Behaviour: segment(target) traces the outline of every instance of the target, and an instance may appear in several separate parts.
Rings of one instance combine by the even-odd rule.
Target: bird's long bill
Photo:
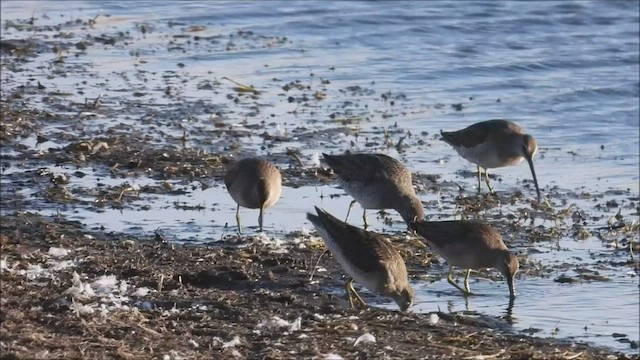
[[[509,289],[510,294],[510,298],[511,300],[515,299],[515,291],[514,280],[514,276],[509,276],[508,278],[507,276],[507,281]]]
[[[534,167],[533,160],[529,155],[526,155],[526,159],[529,165],[533,178],[537,194],[538,203],[539,202],[541,201],[541,195]]]

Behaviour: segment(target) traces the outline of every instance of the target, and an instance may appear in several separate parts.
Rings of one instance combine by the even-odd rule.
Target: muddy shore
[[[2,220],[0,226],[0,355],[2,359],[62,358],[185,359],[289,359],[293,358],[398,359],[629,359],[637,356],[572,341],[535,337],[512,331],[508,317],[496,318],[467,312],[405,313],[376,307],[376,296],[363,292],[373,307],[362,312],[349,309],[341,291],[342,271],[328,254],[322,259],[323,272],[312,271],[324,248],[314,233],[293,232],[279,242],[263,235],[240,237],[232,235],[206,245],[177,244],[166,240],[171,234],[116,233],[104,228],[89,228],[60,216],[47,216],[59,208],[98,212],[104,209],[147,209],[151,206],[138,195],[179,195],[195,188],[221,185],[222,157],[254,155],[256,146],[267,150],[276,144],[291,143],[286,151],[271,151],[270,158],[282,168],[285,187],[310,186],[332,182],[332,174],[321,167],[310,170],[300,152],[301,147],[338,134],[357,135],[357,122],[366,122],[357,98],[372,91],[356,85],[333,90],[349,99],[339,106],[322,104],[330,80],[272,83],[286,102],[300,104],[300,111],[319,111],[332,120],[330,128],[318,130],[305,123],[291,127],[288,133],[278,133],[268,120],[253,124],[240,120],[264,112],[259,92],[221,80],[211,81],[166,71],[166,87],[121,89],[91,78],[91,63],[84,64],[89,49],[125,49],[143,38],[149,29],[144,23],[126,32],[108,30],[96,35],[94,27],[101,19],[81,19],[52,26],[41,26],[34,18],[2,24],[7,29],[25,32],[23,40],[1,40],[2,80],[0,143],[2,150]],[[638,223],[619,214],[637,211],[639,202],[627,188],[614,193],[626,201],[611,200],[603,194],[577,193],[555,188],[548,191],[553,206],[534,203],[521,192],[498,196],[470,196],[460,183],[442,181],[436,174],[415,174],[420,194],[438,194],[439,211],[470,217],[482,216],[502,220],[497,227],[515,234],[509,245],[520,249],[523,276],[553,276],[550,267],[528,261],[529,244],[570,234],[576,238],[596,236],[615,244],[616,253],[601,261],[638,273]],[[194,44],[217,51],[229,51],[227,40],[238,46],[262,48],[284,46],[290,39],[238,31],[210,39],[199,38],[197,28],[186,28],[181,35],[170,38],[168,48],[189,51]],[[392,102],[402,102],[402,94],[383,93],[379,100],[388,105],[389,126],[364,135],[367,149],[392,149],[427,149],[433,135],[412,136],[393,122],[400,111]],[[403,254],[413,279],[422,278],[436,260],[428,248],[400,233],[391,236]],[[76,186],[76,180],[87,176],[88,169],[97,177],[120,180],[120,184],[95,187]],[[195,83],[213,99],[209,102],[182,97],[180,84]],[[15,80],[48,55],[49,76],[35,75],[25,82]],[[76,94],[58,88],[56,81],[70,77],[77,82]],[[572,199],[592,200],[595,211],[574,207]],[[567,278],[560,281],[607,281],[586,273],[583,278]],[[156,181],[137,188],[132,181],[142,176]],[[153,79],[159,76],[136,68],[136,77]],[[111,96],[86,97],[96,87]],[[586,225],[608,221],[608,226],[596,231]],[[531,194],[532,182],[524,181],[521,189]],[[534,226],[535,219],[551,222],[553,226]],[[516,210],[501,212],[500,204],[511,204]],[[259,139],[258,145],[242,146],[247,139]],[[122,120],[136,118],[138,129]],[[471,171],[459,174],[463,178],[474,178]],[[178,104],[167,111],[165,103]]]
[[[487,318],[477,314],[447,313],[416,314],[375,308],[359,311],[349,309],[344,298],[326,293],[327,286],[340,287],[341,272],[329,256],[322,261],[328,272],[316,272],[310,282],[310,272],[322,250],[317,238],[295,244],[272,245],[259,237],[235,238],[214,246],[188,246],[168,244],[158,237],[140,238],[122,234],[93,233],[63,219],[49,219],[30,213],[4,217],[2,223],[2,289],[1,350],[3,359],[58,358],[188,359],[233,358],[289,359],[296,358],[392,359],[481,358],[512,359],[629,359],[629,355],[573,342],[502,333],[509,326],[506,319]],[[405,254],[416,254],[408,261],[429,263],[429,256],[423,248],[395,239]],[[368,342],[366,334],[371,334],[376,342]],[[84,284],[94,284],[88,293]],[[367,293],[366,301],[376,298]]]

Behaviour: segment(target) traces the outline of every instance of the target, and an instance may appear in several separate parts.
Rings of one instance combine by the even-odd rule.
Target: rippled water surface
[[[299,126],[322,129],[336,125],[331,112],[339,114],[338,118],[357,117],[360,140],[351,135],[307,139],[299,138],[264,149],[261,140],[249,136],[238,141],[261,156],[296,146],[308,162],[319,152],[340,152],[346,149],[369,151],[361,137],[372,137],[382,128],[398,128],[429,141],[428,145],[400,153],[389,151],[417,173],[442,175],[442,179],[460,181],[473,189],[475,178],[461,179],[461,171],[475,169],[443,142],[433,140],[440,129],[453,130],[490,118],[508,118],[518,123],[537,139],[540,149],[535,161],[542,192],[568,194],[601,193],[623,204],[638,200],[639,184],[639,86],[638,3],[633,1],[443,1],[390,3],[377,1],[301,2],[34,2],[2,1],[2,21],[36,16],[40,22],[55,24],[77,18],[97,17],[96,31],[117,30],[135,32],[139,24],[147,24],[151,30],[133,47],[90,48],[86,55],[93,64],[87,85],[72,77],[56,77],[56,86],[73,93],[81,86],[84,94],[75,101],[102,95],[112,106],[120,106],[121,90],[156,89],[159,93],[169,83],[179,91],[186,104],[193,103],[194,123],[183,119],[184,127],[164,127],[167,135],[180,136],[185,128],[195,137],[213,125],[207,118],[223,97],[193,86],[199,81],[228,78],[257,87],[267,109],[256,114],[252,109],[239,107],[226,114],[231,123],[266,124],[274,132],[290,131]],[[594,236],[583,240],[567,237],[516,252],[528,253],[530,261],[545,264],[570,264],[543,278],[519,274],[517,300],[511,314],[514,331],[530,330],[537,335],[584,340],[634,353],[627,343],[616,341],[612,333],[625,333],[630,340],[638,341],[638,277],[630,266],[614,267],[602,262],[621,256]],[[178,196],[141,195],[153,205],[147,210],[128,209],[88,212],[65,208],[61,212],[92,227],[148,233],[161,226],[176,241],[211,242],[233,232],[235,206],[220,183],[212,180],[212,187]],[[315,203],[342,217],[350,200],[335,186],[285,188],[282,200],[266,214],[267,231],[278,236],[303,227],[311,228],[304,215]],[[506,284],[482,279],[471,286],[484,296],[472,297],[468,304],[444,280],[415,283],[419,299],[414,311],[465,310],[503,317],[508,302]],[[193,25],[207,26],[203,31],[186,35],[214,39],[218,35],[241,30],[256,33],[251,39],[263,46],[251,46],[240,36],[231,44],[225,39],[219,52],[176,37],[187,51],[169,49],[169,35]],[[315,85],[328,79],[323,107],[307,108],[289,100],[280,87],[299,78]],[[530,177],[527,165],[495,170],[502,180],[494,182],[498,193],[514,192]],[[576,271],[582,266],[595,267],[612,281],[565,284],[552,281],[561,274]],[[121,122],[145,132],[145,125],[134,120],[143,116],[132,109],[131,118],[105,118],[85,125],[90,128]],[[143,98],[171,112],[179,105],[159,96]],[[46,71],[35,61],[30,73],[11,75],[17,83]],[[119,181],[90,175],[77,181],[86,186]],[[595,212],[593,200],[566,196],[565,200]],[[257,223],[257,211],[244,209],[243,222],[250,228]],[[175,70],[193,81],[185,84],[160,76]],[[430,203],[438,199],[435,192],[421,192],[422,200]],[[158,76],[135,77],[134,65]],[[391,230],[372,214],[374,230]],[[348,94],[339,90],[356,84],[361,89]],[[24,36],[3,29],[3,39]],[[181,208],[175,204],[202,205],[200,210]],[[396,215],[392,230],[400,231],[404,228]],[[52,147],[27,138],[28,146]],[[59,210],[43,204],[38,210],[52,213]],[[638,219],[632,206],[622,214]],[[135,182],[141,185],[155,181],[139,177]],[[68,59],[82,65],[86,58]],[[109,79],[107,90],[97,85]],[[606,226],[606,219],[590,226]],[[360,226],[359,215],[350,220]],[[532,197],[531,187],[521,190]],[[436,270],[446,273],[446,265]]]

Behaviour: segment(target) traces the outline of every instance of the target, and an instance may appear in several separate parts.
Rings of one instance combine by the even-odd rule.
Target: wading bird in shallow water
[[[278,201],[281,195],[282,187],[281,185],[282,181],[280,172],[276,166],[267,161],[255,158],[246,158],[241,160],[227,163],[224,180],[229,193],[233,199],[237,204],[236,218],[237,222],[238,232],[242,233],[240,221],[240,206],[248,208],[260,210],[258,219],[260,231],[263,232],[263,217],[264,209],[271,207]]]
[[[474,124],[464,129],[451,132],[441,131],[442,139],[453,147],[461,157],[477,165],[478,187],[480,193],[481,181],[481,170],[485,171],[485,180],[490,192],[493,192],[488,175],[488,169],[509,166],[519,164],[524,158],[528,162],[533,178],[537,194],[538,203],[542,200],[533,163],[533,158],[538,148],[535,140],[532,136],[525,134],[522,128],[512,122],[504,120],[489,120]]]
[[[312,222],[328,249],[345,271],[350,277],[345,286],[351,308],[355,308],[352,293],[361,305],[366,308],[366,304],[353,287],[354,280],[374,292],[393,298],[403,312],[413,304],[415,297],[413,289],[409,285],[405,262],[395,247],[381,235],[352,226],[338,219],[316,206],[316,215],[309,213],[307,215],[308,220]]]
[[[340,184],[345,192],[354,198],[349,207],[346,222],[353,205],[358,202],[364,210],[363,217],[365,230],[367,227],[366,209],[395,209],[407,223],[412,221],[421,220],[424,216],[422,203],[417,197],[413,188],[411,172],[397,160],[384,154],[359,154],[333,155],[323,154],[324,159],[337,175]]]
[[[410,227],[423,238],[432,250],[446,260],[449,266],[448,282],[466,295],[471,295],[469,284],[470,269],[495,268],[506,278],[509,289],[511,299],[515,298],[514,277],[519,268],[519,263],[515,255],[510,253],[500,234],[490,226],[479,222],[468,220],[454,221],[422,221],[410,223]],[[453,279],[453,265],[467,270],[464,283],[464,289],[457,285]]]

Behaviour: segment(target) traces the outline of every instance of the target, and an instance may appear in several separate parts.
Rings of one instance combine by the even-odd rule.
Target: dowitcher
[[[353,287],[354,280],[374,292],[393,298],[403,312],[413,304],[415,296],[413,290],[409,285],[405,262],[396,248],[383,236],[348,224],[338,219],[316,206],[317,216],[308,212],[307,217],[314,225],[329,250],[350,278],[345,284],[345,288],[351,307],[355,309],[352,293],[362,306],[367,305]]]
[[[485,181],[490,192],[493,192],[488,174],[488,169],[496,168],[520,164],[524,158],[528,162],[533,178],[537,194],[538,201],[542,200],[533,163],[533,158],[538,149],[536,141],[532,136],[525,134],[522,128],[512,122],[504,120],[488,120],[471,125],[464,129],[451,132],[441,132],[443,140],[454,147],[460,156],[477,165],[478,187],[479,192],[481,185],[481,171],[484,170],[485,176]]]
[[[240,218],[240,206],[248,208],[260,210],[258,219],[260,231],[263,232],[263,217],[264,209],[271,207],[279,200],[282,190],[282,181],[280,172],[276,166],[269,162],[256,158],[246,158],[238,161],[228,163],[226,166],[226,172],[224,180],[229,193],[237,205],[236,219],[239,233],[242,233]]]
[[[470,295],[469,280],[471,269],[495,268],[506,278],[511,298],[515,298],[514,277],[519,268],[519,263],[515,255],[510,253],[501,236],[495,229],[490,226],[480,222],[468,220],[459,221],[420,221],[409,224],[420,236],[424,238],[432,250],[446,260],[449,266],[448,282],[466,295]],[[453,266],[461,267],[466,270],[464,289],[453,281]]]
[[[357,202],[364,208],[363,217],[365,228],[367,227],[366,209],[396,209],[406,223],[422,219],[424,215],[422,203],[417,197],[413,188],[411,172],[397,160],[384,154],[359,154],[333,155],[323,154],[326,163],[331,167],[338,177],[341,186],[345,192],[355,199],[350,203],[345,222],[347,220],[352,207]]]

